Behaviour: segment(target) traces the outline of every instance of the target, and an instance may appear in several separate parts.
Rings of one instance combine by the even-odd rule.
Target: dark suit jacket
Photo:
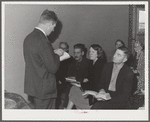
[[[36,97],[40,99],[44,99],[56,97],[57,95],[56,83],[55,74],[58,69],[60,64],[59,57],[57,54],[54,54],[53,48],[51,44],[48,40],[44,33],[37,29],[33,29],[35,30],[32,32],[25,38],[23,46],[25,63],[25,77],[24,92],[29,95],[32,96]]]
[[[105,91],[110,93],[110,96],[113,98],[108,102],[111,103],[123,103],[127,102],[131,94],[133,81],[134,75],[134,74],[130,68],[125,64],[124,65],[120,70],[120,71],[117,78],[116,85],[116,90],[117,91],[113,92],[108,91],[109,86],[111,78],[113,67],[113,63],[107,63],[104,67],[104,68],[101,75],[102,75],[101,78],[99,85],[99,89],[105,89]]]
[[[69,66],[68,73],[68,77],[71,76],[75,76],[77,81],[82,82],[83,81],[86,76],[87,78],[88,71],[90,60],[84,57],[83,57],[82,61],[80,63],[78,68],[76,67],[77,63],[77,62],[74,58],[74,60]]]
[[[65,83],[66,80],[65,79],[67,76],[69,66],[72,62],[73,61],[73,57],[71,56],[70,58],[60,62],[60,66],[57,72],[56,71],[56,76],[57,82],[60,81],[63,83]]]

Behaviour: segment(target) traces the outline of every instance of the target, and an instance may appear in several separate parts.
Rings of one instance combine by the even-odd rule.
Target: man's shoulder
[[[91,60],[85,57],[84,57],[82,61],[88,63],[92,62],[91,61]]]
[[[25,39],[25,41],[28,40],[32,39],[33,40],[37,38],[34,38],[39,36],[39,35],[37,31],[35,31],[35,29],[27,35]]]
[[[67,65],[71,64],[74,60],[74,59],[70,54],[70,58],[67,59],[63,61],[61,61],[61,64],[67,64]]]
[[[36,45],[41,46],[42,44],[44,49],[45,48],[45,44],[47,48],[47,45],[51,45],[51,43],[47,43],[46,38],[43,33],[39,30],[35,28],[31,33],[27,35],[24,41],[24,43],[26,43],[30,45],[30,43],[33,47],[33,45],[38,46]]]
[[[123,68],[125,69],[125,70],[127,74],[131,74],[134,75],[134,74],[131,68],[126,64],[125,63]]]
[[[32,32],[31,32],[26,36],[29,37],[34,38],[36,36],[37,37],[43,35],[44,37],[44,34],[39,30],[35,28]]]

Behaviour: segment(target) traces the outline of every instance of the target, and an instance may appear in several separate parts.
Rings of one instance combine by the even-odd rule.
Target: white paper
[[[111,99],[111,97],[109,93],[98,93],[94,91],[87,91],[86,93],[95,97],[98,99],[102,99],[107,100]],[[84,94],[83,93],[83,95],[84,95]]]
[[[65,78],[67,82],[74,83],[80,84],[79,83],[81,82],[79,82],[74,79],[69,78]]]
[[[106,100],[112,99],[111,98],[109,93],[104,93],[106,94],[101,94],[101,98],[102,98]]]
[[[60,61],[66,60],[66,59],[70,58],[70,56],[67,52],[63,52],[65,53],[61,56],[60,57]]]

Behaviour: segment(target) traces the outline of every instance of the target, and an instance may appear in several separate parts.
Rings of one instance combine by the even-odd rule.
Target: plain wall
[[[4,40],[5,47],[4,51],[5,55],[5,89],[10,92],[14,92],[20,94],[26,99],[28,98],[24,93],[24,78],[25,64],[23,54],[23,43],[24,39],[34,28],[38,24],[39,18],[43,10],[47,9],[55,11],[58,17],[62,24],[62,28],[61,33],[57,39],[53,44],[54,49],[55,47],[56,49],[61,41],[65,41],[69,44],[70,48],[70,54],[73,55],[73,45],[77,43],[84,43],[88,49],[91,44],[100,44],[104,50],[109,62],[110,60],[110,52],[116,48],[114,44],[117,39],[122,39],[127,46],[128,38],[129,12],[129,9],[127,5],[87,5],[20,5],[10,5],[5,5],[5,20],[4,22],[5,26],[4,30],[5,34]]]

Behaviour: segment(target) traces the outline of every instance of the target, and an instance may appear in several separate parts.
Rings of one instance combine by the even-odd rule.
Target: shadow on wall
[[[48,37],[49,41],[52,43],[54,43],[61,33],[62,27],[62,23],[59,19],[56,25],[55,29]]]

